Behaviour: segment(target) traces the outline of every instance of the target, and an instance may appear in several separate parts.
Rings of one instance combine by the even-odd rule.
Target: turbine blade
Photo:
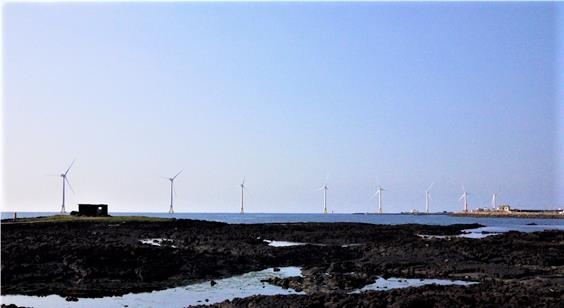
[[[181,171],[177,173],[174,177],[172,177],[173,180],[184,171],[182,169]]]
[[[435,183],[434,182],[430,184],[426,191],[430,191],[430,190],[433,186]]]
[[[463,193],[459,199],[459,201],[463,199],[465,197],[465,193],[464,195]]]
[[[73,159],[73,160],[68,168],[65,172],[64,174],[67,175],[68,171],[69,172],[75,161],[75,159]]]
[[[176,191],[176,189],[173,185],[173,191],[176,198],[178,195]]]
[[[245,177],[243,177],[242,180],[242,185],[246,184],[245,183]]]
[[[71,190],[74,195],[75,193],[75,192],[67,177],[65,177],[65,180]]]
[[[462,184],[461,185],[463,192],[466,192],[465,186]]]

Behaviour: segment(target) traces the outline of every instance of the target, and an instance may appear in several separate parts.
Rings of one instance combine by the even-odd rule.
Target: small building
[[[83,216],[108,216],[108,205],[106,204],[79,204],[79,210],[77,214],[76,212],[76,215]]]
[[[498,211],[509,212],[511,212],[511,209],[509,205],[505,204],[503,205],[501,205],[498,207]]]

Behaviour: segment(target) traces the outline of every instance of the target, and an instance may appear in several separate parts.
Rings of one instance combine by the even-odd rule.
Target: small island
[[[448,215],[455,216],[484,217],[509,218],[534,218],[557,219],[564,219],[564,209],[550,210],[544,210],[522,209],[513,209],[508,205],[501,205],[495,209],[489,209],[479,208],[475,210],[464,212],[453,212]]]

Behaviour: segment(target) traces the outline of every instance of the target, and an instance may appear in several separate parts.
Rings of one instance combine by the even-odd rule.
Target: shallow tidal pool
[[[350,293],[358,293],[368,291],[384,291],[393,289],[413,287],[418,287],[426,285],[434,284],[439,285],[461,285],[465,286],[475,284],[479,282],[464,281],[460,280],[436,279],[417,279],[395,278],[390,278],[386,279],[382,278],[378,278],[374,283],[367,285],[360,289],[356,290]]]
[[[297,292],[292,289],[286,289],[260,281],[273,277],[284,278],[294,276],[301,276],[301,269],[297,267],[281,267],[279,272],[272,268],[223,279],[215,280],[216,285],[211,286],[210,281],[158,291],[97,298],[81,298],[76,302],[66,301],[64,297],[56,295],[43,296],[7,295],[1,296],[1,303],[6,304],[15,304],[19,306],[34,307],[120,307],[126,306],[131,307],[184,307],[191,305],[217,303],[239,297],[241,298],[256,295],[304,294],[303,292]]]

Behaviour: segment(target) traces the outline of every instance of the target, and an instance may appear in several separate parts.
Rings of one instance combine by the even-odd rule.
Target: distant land
[[[501,207],[496,210],[485,210],[481,209],[473,211],[465,212],[457,212],[449,213],[449,215],[454,216],[479,217],[511,218],[535,218],[558,219],[564,219],[564,210],[561,209],[557,210],[533,210],[511,209],[507,206],[508,207]]]

